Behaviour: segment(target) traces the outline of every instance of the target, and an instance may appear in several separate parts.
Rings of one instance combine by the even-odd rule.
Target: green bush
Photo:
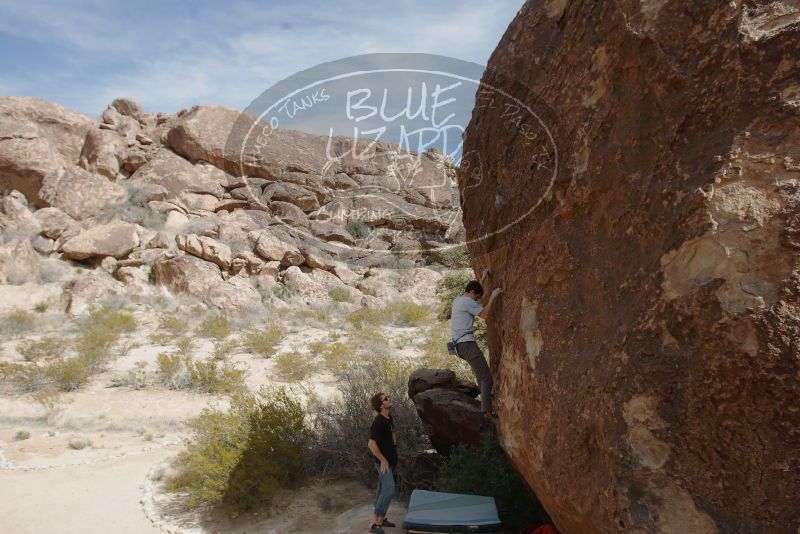
[[[234,394],[243,391],[245,387],[244,381],[245,371],[227,362],[221,364],[216,360],[194,361],[186,357],[183,362],[189,378],[189,386],[201,392],[212,394]]]
[[[174,335],[166,332],[155,332],[148,335],[148,339],[151,344],[156,345],[164,346],[168,345],[172,343],[174,339]]]
[[[226,340],[219,340],[214,342],[213,345],[212,357],[214,360],[221,361],[226,359],[231,354],[237,351],[240,345],[240,344],[238,339],[228,339]]]
[[[206,317],[200,324],[197,330],[198,335],[205,337],[209,337],[220,340],[226,338],[231,332],[230,322],[225,315],[219,314],[213,314]]]
[[[345,225],[345,229],[356,239],[360,239],[368,237],[370,235],[371,231],[370,227],[363,221],[359,219],[355,219],[353,220],[349,220]]]
[[[277,372],[280,378],[287,381],[295,382],[304,380],[314,373],[317,369],[313,356],[299,351],[291,351],[278,354],[275,358],[275,364]]]
[[[383,392],[391,397],[394,405],[392,412],[398,437],[398,488],[401,493],[406,493],[415,487],[422,485],[414,468],[416,458],[431,446],[413,403],[407,394],[408,376],[419,366],[415,360],[407,358],[374,358],[367,364],[357,364],[346,366],[337,373],[337,383],[338,395],[329,403],[312,402],[309,408],[311,414],[316,440],[311,461],[312,470],[337,478],[352,478],[373,484],[375,475],[372,457],[366,445],[367,433],[376,414],[371,408],[369,400],[376,392]]]
[[[36,304],[33,308],[35,312],[40,313],[45,313],[49,307],[48,303],[43,301]]]
[[[262,330],[254,330],[245,334],[243,340],[243,346],[248,352],[268,358],[273,356],[284,337],[281,329],[276,326],[270,326]]]
[[[442,263],[446,266],[453,269],[469,268],[471,263],[471,258],[466,245],[458,245],[441,251]]]
[[[184,356],[188,356],[194,348],[194,343],[193,339],[185,336],[183,336],[176,339],[174,343],[176,347],[178,353]]]
[[[366,326],[374,326],[383,324],[385,320],[385,317],[382,311],[368,308],[363,308],[358,310],[357,310],[348,315],[347,321],[356,328],[362,328]]]
[[[113,346],[118,342],[122,334],[134,332],[137,327],[135,319],[131,313],[123,310],[105,307],[94,311],[78,322],[78,334],[75,341],[75,350],[82,363],[89,369],[90,373],[98,372],[104,369],[107,363],[112,357]]]
[[[157,357],[157,375],[161,384],[170,389],[181,389],[182,385],[181,376],[183,369],[183,364],[181,355],[177,354],[161,353]]]
[[[232,516],[270,502],[279,490],[298,486],[304,479],[306,459],[312,436],[301,404],[290,397],[284,388],[271,392],[232,398],[230,411],[206,410],[188,424],[193,434],[187,449],[178,456],[179,475],[167,484],[170,490],[184,493],[189,508],[217,507]]]
[[[45,389],[56,389],[62,391],[73,391],[88,383],[92,373],[92,366],[85,358],[78,356],[72,358],[48,360],[44,363],[12,363],[6,362],[0,363],[0,381],[24,392],[37,391]]]
[[[549,518],[536,497],[529,492],[520,476],[509,462],[495,437],[487,433],[482,447],[458,445],[443,464],[437,487],[438,491],[491,496],[495,498],[501,520],[505,526],[515,529],[538,523],[549,523]]]
[[[399,326],[419,326],[427,323],[430,319],[430,312],[428,307],[409,301],[396,301],[391,303],[384,308],[383,313],[387,316],[390,323]]]
[[[335,373],[340,371],[360,360],[358,359],[358,350],[353,346],[349,344],[340,342],[329,342],[320,341],[309,344],[309,350],[311,354],[321,356],[325,363],[326,368]]]
[[[0,334],[10,334],[14,335],[31,331],[35,325],[36,317],[29,312],[22,310],[16,310],[6,314],[0,318]]]
[[[15,433],[13,440],[16,441],[20,441],[29,439],[31,437],[31,433],[29,431],[21,430]]]
[[[134,368],[121,375],[116,376],[111,379],[110,387],[126,387],[138,390],[146,388],[149,383],[149,377],[146,369],[147,363],[143,361],[136,362],[136,363]]]
[[[466,273],[461,272],[457,273],[451,273],[444,276],[437,284],[435,292],[439,303],[439,311],[436,318],[441,321],[446,321],[450,319],[452,304],[453,300],[464,293],[465,286],[472,278]]]
[[[427,330],[417,347],[421,353],[421,357],[419,361],[421,367],[435,368],[452,370],[458,377],[473,383],[475,378],[468,363],[464,360],[447,352],[446,345],[450,338],[450,332],[449,325],[437,324]]]
[[[161,315],[159,322],[159,327],[174,335],[181,335],[187,332],[189,328],[188,322],[180,317],[173,315]]]
[[[336,302],[353,302],[354,299],[352,293],[343,287],[335,287],[329,290],[328,294],[331,299]]]
[[[20,343],[16,351],[28,361],[35,362],[41,360],[47,360],[61,357],[67,351],[67,346],[63,340],[53,337],[46,337],[36,341],[31,340]]]

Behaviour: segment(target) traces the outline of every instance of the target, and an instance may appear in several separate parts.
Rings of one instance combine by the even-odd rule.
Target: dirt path
[[[154,450],[147,453],[92,465],[49,469],[34,471],[0,471],[0,531],[18,534],[95,534],[161,534],[160,530],[151,525],[140,506],[141,486],[150,468],[156,463],[167,457],[175,454],[179,445]]]

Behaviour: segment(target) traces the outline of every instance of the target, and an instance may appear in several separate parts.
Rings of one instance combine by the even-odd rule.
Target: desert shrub
[[[170,389],[182,389],[182,384],[185,380],[181,380],[181,374],[183,370],[183,363],[180,354],[159,353],[156,359],[157,367],[157,376],[160,383],[164,386]]]
[[[188,356],[194,348],[195,344],[193,339],[185,336],[177,338],[174,342],[175,346],[178,353],[184,356]]]
[[[111,379],[110,387],[127,387],[137,390],[146,388],[149,383],[149,377],[146,369],[147,363],[143,361],[136,362],[136,363],[134,368],[121,375],[116,376]]]
[[[212,358],[219,361],[224,360],[231,354],[235,352],[240,347],[240,343],[238,339],[228,339],[224,340],[219,340],[214,342],[213,345]]]
[[[370,227],[363,221],[359,219],[355,219],[353,220],[349,220],[345,225],[345,229],[350,233],[353,238],[360,239],[365,238],[369,236],[371,232]]]
[[[366,445],[369,429],[375,415],[370,406],[369,398],[380,390],[390,396],[394,405],[392,412],[398,436],[399,463],[398,468],[398,489],[405,494],[415,486],[414,458],[431,446],[413,403],[407,395],[407,383],[409,375],[417,366],[413,360],[403,359],[377,358],[368,365],[357,365],[347,366],[337,373],[338,383],[338,395],[328,403],[312,402],[310,408],[316,441],[310,463],[315,472],[336,478],[353,478],[372,484],[375,476],[372,457]]]
[[[295,295],[295,291],[291,288],[285,285],[280,285],[273,289],[273,296],[279,299],[284,301],[288,301]],[[262,303],[264,300],[263,295],[262,297]]]
[[[134,316],[128,311],[106,307],[102,307],[92,312],[86,317],[80,320],[78,324],[78,334],[75,341],[75,350],[83,364],[93,373],[103,369],[112,356],[112,348],[119,340],[122,334],[135,331],[137,326]]]
[[[353,302],[353,297],[352,293],[343,287],[336,287],[329,290],[328,294],[331,299],[336,302]]]
[[[53,337],[46,337],[37,341],[31,340],[20,343],[16,351],[27,360],[33,362],[41,360],[47,360],[61,357],[67,351],[67,345],[63,340]]]
[[[318,369],[312,355],[295,350],[293,351],[285,352],[278,354],[275,358],[275,364],[277,372],[280,378],[287,381],[294,382],[305,380]]]
[[[442,277],[437,284],[435,292],[439,305],[439,310],[436,317],[441,321],[446,321],[450,319],[452,304],[453,300],[464,293],[465,286],[472,279],[470,275],[464,272],[459,272],[455,273],[449,273]]]
[[[4,334],[17,335],[25,332],[29,332],[34,328],[36,321],[35,316],[29,312],[17,309],[0,317],[0,334]]]
[[[353,312],[348,315],[347,320],[350,324],[356,328],[361,328],[368,326],[383,325],[385,318],[383,311],[367,308],[363,308]]]
[[[475,380],[474,376],[468,363],[457,356],[451,355],[447,352],[446,344],[450,339],[450,332],[449,325],[444,325],[438,324],[426,330],[422,339],[417,345],[421,355],[419,362],[422,367],[445,369],[452,370],[458,377],[471,382]]]
[[[183,361],[189,380],[188,386],[201,392],[211,394],[234,394],[245,389],[244,378],[246,371],[227,362],[221,364],[216,360],[196,361],[186,357]]]
[[[92,366],[88,361],[80,356],[70,358],[50,360],[44,363],[10,363],[6,362],[0,363],[0,381],[20,391],[26,392],[47,389],[56,389],[62,391],[74,391],[87,383],[92,373]]]
[[[164,346],[172,343],[175,337],[171,334],[166,332],[155,332],[148,335],[148,339],[151,344]]]
[[[45,313],[49,307],[48,303],[43,301],[36,304],[33,308],[35,312],[40,313]]]
[[[310,353],[322,357],[325,363],[326,368],[335,373],[359,361],[357,348],[349,344],[340,342],[328,342],[318,341],[310,344],[309,349]]]
[[[21,430],[15,433],[13,440],[16,441],[20,441],[29,439],[31,437],[31,433],[29,431]]]
[[[316,322],[316,326],[324,326],[330,321],[330,313],[324,310],[301,308],[293,311],[292,316],[297,320],[307,325]]]
[[[471,263],[471,258],[466,245],[458,245],[441,251],[442,263],[446,266],[453,269],[469,268]]]
[[[260,505],[268,504],[279,490],[298,486],[304,480],[306,459],[312,436],[301,404],[295,400],[283,388],[270,392],[262,392],[257,395],[238,396],[232,399],[230,410],[226,412],[208,408],[187,424],[192,431],[191,440],[186,450],[180,454],[177,461],[180,474],[168,483],[169,490],[184,493],[189,508],[217,507],[234,516]]]
[[[270,326],[262,330],[259,329],[250,331],[245,334],[242,342],[243,346],[248,352],[268,358],[273,356],[284,337],[281,329],[276,326]]]
[[[427,323],[430,318],[430,312],[428,307],[409,301],[399,300],[401,301],[395,301],[386,306],[383,311],[389,322],[397,326],[418,326]]]
[[[181,335],[187,332],[189,328],[188,323],[186,320],[174,315],[162,315],[159,320],[159,325],[160,329],[165,330],[174,335]]]
[[[201,321],[200,325],[198,327],[197,332],[199,336],[209,337],[220,340],[226,338],[231,332],[230,323],[226,316],[222,314],[211,314]]]
[[[444,462],[437,486],[439,491],[490,496],[495,498],[501,520],[505,526],[515,529],[534,524],[549,522],[549,518],[538,500],[527,489],[522,479],[507,459],[496,438],[490,434],[485,434],[482,446],[458,445]]]
[[[60,391],[73,391],[78,389],[88,382],[93,371],[92,363],[79,356],[70,358],[54,360],[49,363],[43,368],[43,372],[46,379]]]

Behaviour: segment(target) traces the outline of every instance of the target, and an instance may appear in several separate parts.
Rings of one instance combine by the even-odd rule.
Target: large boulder
[[[97,128],[93,128],[88,131],[80,157],[80,166],[89,171],[98,174],[114,179],[120,171],[121,166],[127,157],[127,146],[123,138],[115,131]]]
[[[114,279],[103,270],[95,269],[77,278],[72,279],[65,283],[63,289],[63,298],[66,302],[66,312],[71,316],[77,316],[86,313],[94,306],[101,304],[106,300],[124,296],[127,292],[125,285]]]
[[[466,444],[478,446],[482,444],[482,434],[493,431],[493,425],[486,420],[480,409],[480,402],[474,398],[480,393],[477,386],[457,378],[453,371],[445,369],[434,369],[422,368],[413,372],[408,381],[408,393],[413,402],[420,417],[426,426],[433,446],[440,454],[449,454],[455,445]]]
[[[56,239],[68,229],[78,224],[73,218],[57,208],[51,207],[47,207],[36,211],[34,215],[40,224],[42,234],[52,239]]]
[[[190,295],[215,308],[230,310],[254,308],[261,305],[261,298],[258,292],[243,278],[235,276],[225,280],[218,266],[214,264],[192,256],[182,255],[173,256],[167,255],[162,255],[155,262],[153,268],[153,279],[156,284],[163,285],[176,292]]]
[[[267,135],[253,135],[252,131],[264,131],[264,124],[253,124],[253,119],[241,112],[217,106],[196,106],[180,117],[167,136],[167,145],[177,153],[191,160],[207,161],[237,176],[252,176],[302,185],[322,194],[327,187],[338,188],[337,176],[347,177],[348,186],[377,187],[432,206],[447,207],[452,205],[454,166],[453,161],[446,161],[429,151],[419,155],[405,152],[395,144],[338,137],[331,140],[325,137],[287,129],[274,129]],[[360,182],[349,178],[354,175],[361,176]]]
[[[230,268],[232,259],[231,249],[225,244],[206,236],[199,236],[195,234],[180,234],[176,236],[176,243],[178,248],[190,254],[211,262],[226,270]]]
[[[800,488],[800,278],[797,234],[800,227],[800,107],[797,102],[800,53],[800,12],[786,2],[572,1],[527,1],[491,57],[465,139],[460,180],[465,224],[476,273],[489,266],[506,291],[490,316],[489,340],[501,439],[504,449],[564,533],[663,532],[765,532],[787,534],[797,532]]]
[[[85,219],[100,213],[105,209],[127,201],[127,193],[121,185],[110,181],[106,178],[89,172],[76,166],[60,169],[46,177],[39,193],[39,199],[43,201],[48,205],[59,209],[68,215],[76,219]]]
[[[128,255],[139,243],[136,225],[121,221],[113,221],[106,224],[99,225],[86,230],[67,240],[61,245],[60,249],[66,259],[82,260],[94,257],[100,257],[111,256],[117,258],[122,258]]]
[[[168,192],[168,198],[177,198],[183,193],[195,193],[212,195],[218,198],[222,198],[224,190],[220,182],[224,177],[223,173],[216,174],[206,165],[194,165],[185,159],[166,149],[160,149],[152,159],[138,169],[130,178],[133,182],[139,181],[163,186]]]
[[[62,167],[77,164],[86,135],[93,123],[88,117],[42,99],[31,97],[0,96],[0,190],[15,189],[23,193],[30,202],[39,207],[46,205],[38,195],[44,178]]]

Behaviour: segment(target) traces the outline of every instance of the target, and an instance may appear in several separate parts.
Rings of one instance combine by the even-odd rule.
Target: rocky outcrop
[[[431,369],[424,368],[416,370],[408,379],[408,394],[414,403],[420,417],[428,429],[431,442],[439,454],[449,454],[454,446],[460,444],[481,445],[483,433],[493,432],[493,425],[485,419],[480,410],[480,402],[474,398],[480,393],[478,387],[474,384],[466,382],[456,377],[453,371],[445,369]]]
[[[67,259],[82,260],[94,257],[103,257],[110,256],[116,258],[122,258],[128,255],[133,249],[139,245],[139,238],[137,232],[136,225],[120,221],[113,221],[107,224],[99,225],[79,233],[62,244],[60,250]]]
[[[500,433],[505,450],[563,533],[659,532],[749,532],[794,533],[798,527],[800,435],[800,277],[796,236],[800,218],[800,108],[797,104],[800,14],[786,3],[566,1],[526,2],[491,58],[466,136],[460,180],[466,229],[477,273],[489,266],[506,291],[490,320],[490,341]]]
[[[92,126],[92,122],[88,117],[53,103],[31,97],[1,96],[0,101],[0,189],[15,189],[23,193],[30,202],[39,207],[45,205],[38,195],[39,190],[45,177],[65,166],[77,164],[87,132]]]
[[[38,194],[38,198],[51,206],[59,209],[75,219],[85,219],[98,214],[108,207],[123,203],[127,200],[127,193],[121,185],[111,182],[106,178],[89,172],[77,166],[60,169],[46,177]]]
[[[258,307],[261,303],[261,298],[259,294],[246,280],[238,276],[224,279],[217,265],[192,256],[180,255],[176,256],[162,255],[155,263],[153,267],[153,277],[156,284],[163,285],[176,292],[194,296],[209,306],[220,309],[244,309]]]

